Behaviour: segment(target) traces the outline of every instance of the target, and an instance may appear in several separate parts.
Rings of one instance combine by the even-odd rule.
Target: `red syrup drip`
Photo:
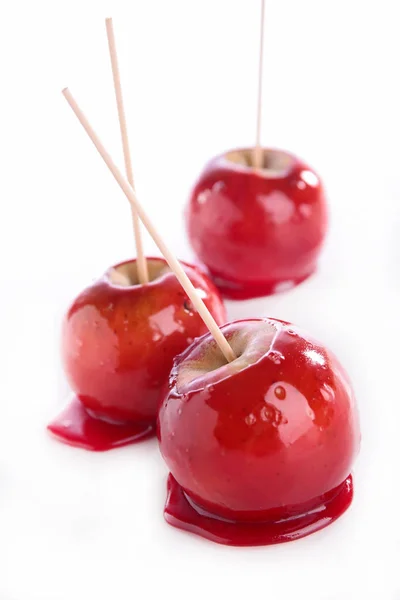
[[[244,300],[272,295],[284,291],[291,289],[299,285],[315,273],[316,266],[310,272],[297,278],[294,277],[289,280],[261,281],[231,281],[225,279],[213,271],[209,271],[209,275],[220,292],[223,297],[229,300]],[[286,288],[283,286],[288,283],[292,284]]]
[[[316,509],[308,513],[274,522],[234,522],[220,519],[196,507],[195,503],[189,499],[174,477],[170,474],[168,480],[168,492],[164,515],[167,522],[173,526],[198,535],[217,543],[233,546],[252,546],[271,545],[295,540],[309,535],[329,525],[341,516],[350,505],[353,497],[353,482],[350,474],[340,487],[335,489],[332,496]]]
[[[154,435],[155,431],[155,425],[147,423],[113,423],[91,416],[78,399],[74,398],[64,411],[52,422],[46,428],[61,441],[67,444],[87,449],[93,451],[104,451],[138,442]]]

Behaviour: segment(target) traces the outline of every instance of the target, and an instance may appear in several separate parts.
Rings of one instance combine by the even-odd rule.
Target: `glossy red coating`
[[[146,284],[122,286],[111,282],[109,272],[83,291],[76,299],[68,311],[64,322],[62,340],[62,358],[68,380],[77,397],[93,418],[99,417],[106,421],[135,424],[140,439],[149,426],[154,428],[157,408],[160,400],[161,390],[166,383],[175,356],[181,352],[197,337],[205,333],[206,327],[193,307],[174,274],[168,271]],[[221,325],[225,320],[225,310],[219,294],[214,285],[198,268],[182,263],[187,274],[216,320]],[[160,269],[167,266],[163,258],[148,258],[149,263]],[[74,442],[61,423],[58,434],[69,442]],[[135,261],[128,261],[114,267],[117,268]],[[88,431],[86,426],[79,430]]]
[[[301,282],[314,272],[327,227],[327,209],[323,187],[316,173],[301,160],[285,151],[266,150],[266,156],[285,163],[286,167],[277,173],[273,170],[257,172],[251,167],[228,160],[226,153],[213,158],[207,165],[194,186],[186,212],[186,221],[190,241],[198,257],[207,267],[217,286],[225,297],[233,299],[242,299],[271,294],[288,289]],[[237,152],[250,152],[245,149]]]
[[[329,493],[317,509],[300,515],[276,521],[256,522],[235,522],[223,519],[217,519],[211,514],[203,510],[187,497],[182,489],[170,473],[167,486],[168,492],[164,515],[167,522],[173,526],[198,535],[217,543],[233,546],[253,546],[270,545],[292,541],[305,537],[328,526],[340,517],[350,505],[353,497],[353,484],[351,475],[337,488]]]
[[[310,336],[292,325],[275,319],[252,319],[227,324],[221,329],[232,345],[236,336],[250,327],[272,326],[275,333],[256,361],[237,371],[233,362],[179,384],[185,365],[201,362],[214,344],[210,335],[206,334],[174,360],[168,393],[159,410],[158,431],[161,452],[171,473],[192,503],[214,517],[235,522],[272,523],[314,511],[324,506],[334,492],[348,477],[359,448],[360,432],[354,397],[347,375],[335,356]],[[245,347],[243,353],[244,358],[249,352]]]

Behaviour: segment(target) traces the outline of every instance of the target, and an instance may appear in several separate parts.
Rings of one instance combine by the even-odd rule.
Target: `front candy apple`
[[[238,358],[227,364],[211,336],[204,335],[175,360],[168,393],[160,408],[158,426],[160,449],[170,471],[168,498],[165,513],[168,522],[218,542],[234,545],[259,545],[289,541],[309,534],[329,524],[344,512],[351,502],[352,492],[351,469],[359,448],[360,435],[357,410],[348,377],[334,355],[312,338],[292,325],[275,319],[249,319],[226,325],[221,329]]]

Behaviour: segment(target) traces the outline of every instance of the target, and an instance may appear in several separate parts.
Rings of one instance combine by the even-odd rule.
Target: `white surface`
[[[68,391],[59,366],[58,339],[61,315],[75,294],[109,265],[132,255],[131,227],[127,203],[76,122],[59,90],[69,84],[114,156],[122,163],[103,17],[113,14],[119,50],[138,193],[164,236],[181,258],[191,259],[182,229],[181,212],[191,185],[207,158],[227,148],[254,143],[259,0],[139,1],[88,2],[84,0],[52,2],[38,1],[3,4],[0,34],[2,81],[0,124],[1,176],[0,259],[1,263],[0,494],[0,600],[67,600],[151,598],[249,598],[327,600],[400,599],[398,567],[400,557],[398,424],[399,420],[399,203],[400,186],[398,57],[400,50],[395,0],[322,2],[317,0],[267,2],[263,142],[297,152],[323,175],[331,200],[331,227],[318,274],[293,292],[253,302],[229,305],[229,318],[265,314],[291,320],[314,333],[337,353],[353,378],[361,413],[363,445],[355,471],[355,499],[352,508],[337,524],[299,542],[271,548],[232,549],[212,544],[169,527],[162,521],[166,472],[154,440],[111,453],[93,454],[57,444],[44,433],[47,420],[67,401]],[[151,241],[144,239],[148,252],[155,251]]]

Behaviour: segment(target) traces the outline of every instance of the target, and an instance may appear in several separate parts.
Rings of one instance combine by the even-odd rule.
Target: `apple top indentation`
[[[137,260],[128,260],[117,265],[107,270],[104,277],[108,284],[114,287],[130,287],[143,285],[139,283],[137,264]],[[171,273],[171,270],[163,258],[147,258],[148,271],[149,275],[149,283],[151,283],[162,278],[166,274]]]
[[[256,173],[260,176],[271,179],[280,178],[285,178],[298,161],[295,156],[283,150],[268,148],[263,148],[263,155],[262,168],[255,168],[253,161],[253,148],[240,148],[226,152],[220,158],[221,162],[226,163],[233,163],[238,170],[241,170]]]
[[[270,321],[259,319],[243,321],[242,327],[238,328],[227,325],[222,328],[224,334],[236,355],[236,359],[228,364],[220,350],[209,334],[204,335],[181,356],[179,368],[175,370],[177,374],[176,381],[178,392],[184,394],[187,388],[193,391],[197,380],[200,387],[202,386],[206,377],[207,386],[211,386],[251,366],[271,351],[274,339],[278,331],[277,326]]]

